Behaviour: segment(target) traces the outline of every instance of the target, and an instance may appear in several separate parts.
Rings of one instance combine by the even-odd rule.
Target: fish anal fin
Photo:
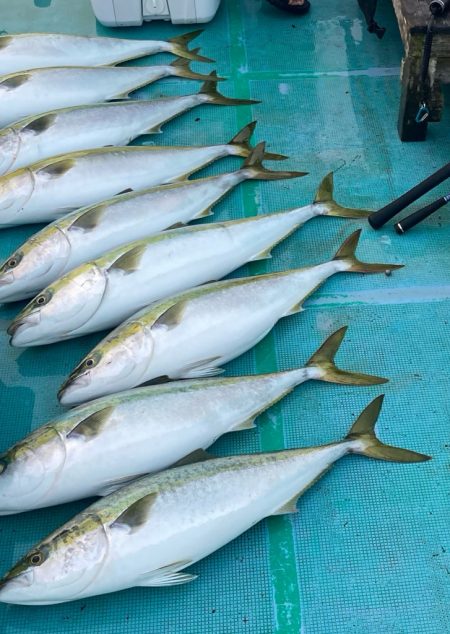
[[[229,431],[233,431],[231,432],[253,429],[256,427],[255,420],[254,416],[245,420],[240,422],[234,427]]]
[[[104,212],[106,208],[106,205],[98,205],[88,210],[77,218],[70,226],[68,230],[74,229],[93,230],[99,223]]]
[[[188,566],[193,562],[190,561],[180,561],[144,574],[138,580],[137,585],[146,587],[169,586],[181,585],[195,580],[198,575],[188,573],[178,572],[177,571]]]
[[[187,225],[186,224],[182,222],[178,222],[168,227],[167,229],[170,230],[174,229],[183,228]]]
[[[180,377],[184,379],[203,378],[216,376],[223,373],[223,369],[216,366],[215,363],[222,357],[216,356],[193,363],[187,366],[180,371]]]
[[[280,507],[279,509],[272,513],[272,515],[282,515],[294,513],[299,512],[296,506],[299,498],[301,494],[297,494],[294,496]]]
[[[144,253],[146,249],[146,245],[142,244],[136,246],[120,256],[109,268],[109,270],[121,270],[126,273],[130,273],[134,272],[139,269],[141,260]]]
[[[131,193],[132,193],[135,191],[131,188],[127,188],[121,191],[114,195],[117,196],[124,194]]]
[[[272,245],[271,247],[266,249],[263,251],[252,257],[249,261],[256,261],[273,258],[271,253]]]
[[[92,414],[78,424],[67,434],[67,438],[80,437],[87,441],[92,439],[99,435],[115,408],[110,406]]]
[[[297,303],[288,310],[283,316],[288,316],[296,314],[303,311],[303,303],[304,299],[303,299]]]
[[[163,132],[161,125],[158,125],[151,127],[148,129],[146,131],[147,134],[159,134]]]
[[[197,449],[184,457],[172,465],[171,464],[171,468],[173,468],[188,465],[195,463],[202,462],[207,460],[214,459],[214,456],[202,449]]]
[[[132,504],[113,521],[111,525],[111,528],[125,529],[131,533],[135,532],[146,523],[152,507],[156,500],[158,494],[154,492],[143,497]]]

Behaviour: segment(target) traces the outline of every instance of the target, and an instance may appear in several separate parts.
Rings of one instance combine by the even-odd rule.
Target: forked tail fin
[[[226,97],[219,92],[217,88],[217,71],[213,71],[209,74],[208,78],[201,87],[198,94],[203,94],[208,96],[208,99],[205,103],[220,105],[250,105],[260,103],[260,102],[256,100],[238,99]]]
[[[200,55],[198,55],[198,48],[192,51],[190,51],[187,47],[190,42],[203,32],[203,28],[186,34],[169,39],[170,47],[170,52],[176,55],[190,60],[210,63],[215,61],[211,59]]]
[[[381,395],[376,398],[365,408],[351,428],[345,440],[358,441],[350,452],[360,454],[375,459],[387,461],[408,463],[421,462],[432,459],[431,457],[420,453],[397,447],[384,444],[377,437],[375,431],[375,427],[382,405],[385,395]]]
[[[191,70],[189,64],[191,60],[181,57],[177,57],[169,66],[171,75],[183,78],[205,81],[222,81],[225,79],[220,77],[208,75],[197,73]],[[194,49],[197,51],[198,49]]]
[[[377,263],[366,263],[358,260],[355,253],[359,240],[361,232],[361,228],[350,235],[344,242],[335,255],[333,259],[344,262],[350,267],[346,269],[347,272],[378,273],[395,270],[396,269],[401,268],[405,265]]]
[[[341,370],[335,364],[334,359],[348,328],[346,326],[341,328],[328,337],[326,341],[321,346],[312,356],[307,363],[305,367],[315,368],[319,370],[322,375],[317,380],[333,383],[360,386],[365,386],[385,383],[389,380],[381,377]]]
[[[319,204],[325,207],[326,211],[323,215],[351,218],[367,218],[372,212],[363,209],[349,208],[339,205],[333,198],[333,172],[326,175],[318,187],[314,201],[314,204]]]
[[[251,145],[250,140],[256,126],[257,121],[253,121],[242,128],[228,143],[228,145],[232,146],[234,155],[246,158],[250,156],[254,152],[255,148]],[[264,153],[263,158],[267,160],[284,160],[288,158],[283,154]]]
[[[268,170],[263,164],[263,160],[275,160],[275,157],[287,158],[280,155],[276,155],[265,152],[265,142],[260,142],[253,150],[248,142],[247,146],[250,154],[243,164],[240,171],[245,173],[246,178],[250,180],[268,180],[289,179],[304,176],[308,173],[305,172],[289,171],[276,171]],[[254,123],[249,125],[253,125],[254,129]]]

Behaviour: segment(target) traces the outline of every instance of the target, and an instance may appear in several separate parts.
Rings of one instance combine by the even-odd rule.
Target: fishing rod
[[[406,207],[450,177],[450,162],[445,165],[399,197],[384,207],[370,215],[368,219],[369,224],[375,229],[379,229]]]
[[[394,225],[395,230],[400,234],[403,234],[407,231],[415,226],[448,203],[450,200],[450,193],[439,198],[428,205],[413,213]]]

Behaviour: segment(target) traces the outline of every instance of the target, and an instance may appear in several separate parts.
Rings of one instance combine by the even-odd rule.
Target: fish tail
[[[171,52],[179,57],[182,57],[194,61],[211,63],[215,61],[211,59],[198,54],[198,48],[194,50],[190,51],[187,47],[189,43],[203,32],[203,28],[186,34],[169,39],[170,49]]]
[[[351,428],[345,439],[349,441],[357,441],[349,452],[360,454],[372,458],[386,461],[410,463],[426,461],[432,458],[426,455],[398,447],[387,445],[381,442],[376,435],[375,431],[375,427],[382,405],[385,395],[381,395],[376,398],[365,408]]]
[[[190,79],[205,81],[207,80],[216,82],[218,81],[222,81],[226,78],[219,77],[216,75],[214,76],[197,73],[191,70],[189,64],[190,64],[190,60],[184,57],[178,57],[170,64],[171,74],[174,76]],[[198,51],[200,49],[196,49],[192,52]]]
[[[306,175],[306,172],[286,171],[273,171],[266,168],[263,164],[263,160],[281,160],[286,158],[285,156],[265,152],[265,142],[261,142],[253,149],[248,143],[248,148],[249,154],[239,171],[240,171],[245,178],[251,180],[273,180],[294,178]]]
[[[256,120],[248,124],[241,129],[227,144],[233,148],[232,154],[238,156],[246,158],[250,156],[256,149],[251,145],[250,140],[256,126]],[[260,160],[264,159],[267,160],[284,160],[288,158],[282,154],[267,153],[263,152],[263,155]]]
[[[307,363],[306,367],[318,369],[320,373],[318,380],[327,382],[347,385],[366,386],[386,383],[388,379],[376,376],[342,370],[335,365],[335,355],[339,349],[348,327],[346,326],[341,328],[328,337],[327,339],[312,356]]]
[[[345,270],[348,272],[375,273],[390,271],[403,267],[405,265],[377,263],[366,263],[358,260],[355,253],[359,240],[361,232],[361,228],[350,235],[344,242],[335,255],[333,259],[344,262],[350,267]]]
[[[219,105],[248,105],[260,103],[260,102],[256,100],[240,99],[230,98],[223,95],[217,89],[217,71],[212,71],[200,89],[198,94],[203,94],[208,96],[208,103]]]
[[[314,201],[314,204],[319,204],[326,208],[324,215],[351,218],[367,218],[372,212],[364,209],[350,208],[344,207],[338,204],[333,198],[333,172],[326,175],[318,187]]]

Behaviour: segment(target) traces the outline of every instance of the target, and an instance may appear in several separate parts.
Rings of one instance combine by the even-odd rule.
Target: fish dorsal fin
[[[122,190],[116,194],[114,195],[117,196],[125,194],[132,193],[135,191],[130,187],[123,190]]]
[[[177,326],[181,321],[184,311],[186,304],[187,303],[183,301],[181,301],[176,303],[169,308],[165,311],[157,318],[153,324],[152,328],[161,327],[168,330],[173,328]]]
[[[55,162],[39,169],[37,171],[38,174],[47,176],[51,178],[57,178],[62,176],[68,172],[74,167],[76,163],[74,159],[67,158]]]
[[[146,249],[147,245],[143,244],[136,246],[120,256],[109,268],[109,270],[121,270],[126,273],[130,273],[134,272],[139,269],[140,262],[143,255]]]
[[[172,465],[171,468],[179,467],[209,460],[213,459],[216,457],[201,449],[197,449],[184,457]]]
[[[148,573],[144,573],[140,578],[137,585],[146,587],[165,586],[171,586],[184,584],[192,581],[196,579],[198,575],[187,573],[177,572],[177,571],[190,565],[193,562],[189,560],[184,561],[180,561],[157,569]]]
[[[21,86],[27,82],[30,78],[30,73],[24,73],[16,74],[1,81],[0,82],[0,86],[2,86],[9,90],[17,88]]]
[[[210,207],[209,207],[202,210],[194,216],[194,219],[198,219],[208,217],[212,215],[213,215],[213,213]]]
[[[56,117],[55,114],[49,114],[36,118],[22,128],[21,127],[21,132],[28,131],[35,133],[37,135],[42,133],[46,131],[52,124],[55,120]]]
[[[289,500],[273,513],[271,515],[282,515],[287,514],[294,513],[298,512],[296,505],[301,494],[297,494]]]
[[[83,437],[84,440],[90,440],[98,436],[104,426],[114,410],[114,406],[109,406],[92,414],[78,424],[67,434],[67,438],[78,437]]]
[[[136,531],[145,524],[147,520],[152,507],[156,500],[158,494],[156,492],[152,492],[133,503],[122,513],[114,521],[111,525],[111,528],[115,528],[126,529],[132,533]]]
[[[69,230],[73,228],[87,230],[91,230],[95,228],[99,223],[101,218],[105,211],[108,206],[104,204],[100,204],[88,210],[77,218],[74,222],[70,225]]]

